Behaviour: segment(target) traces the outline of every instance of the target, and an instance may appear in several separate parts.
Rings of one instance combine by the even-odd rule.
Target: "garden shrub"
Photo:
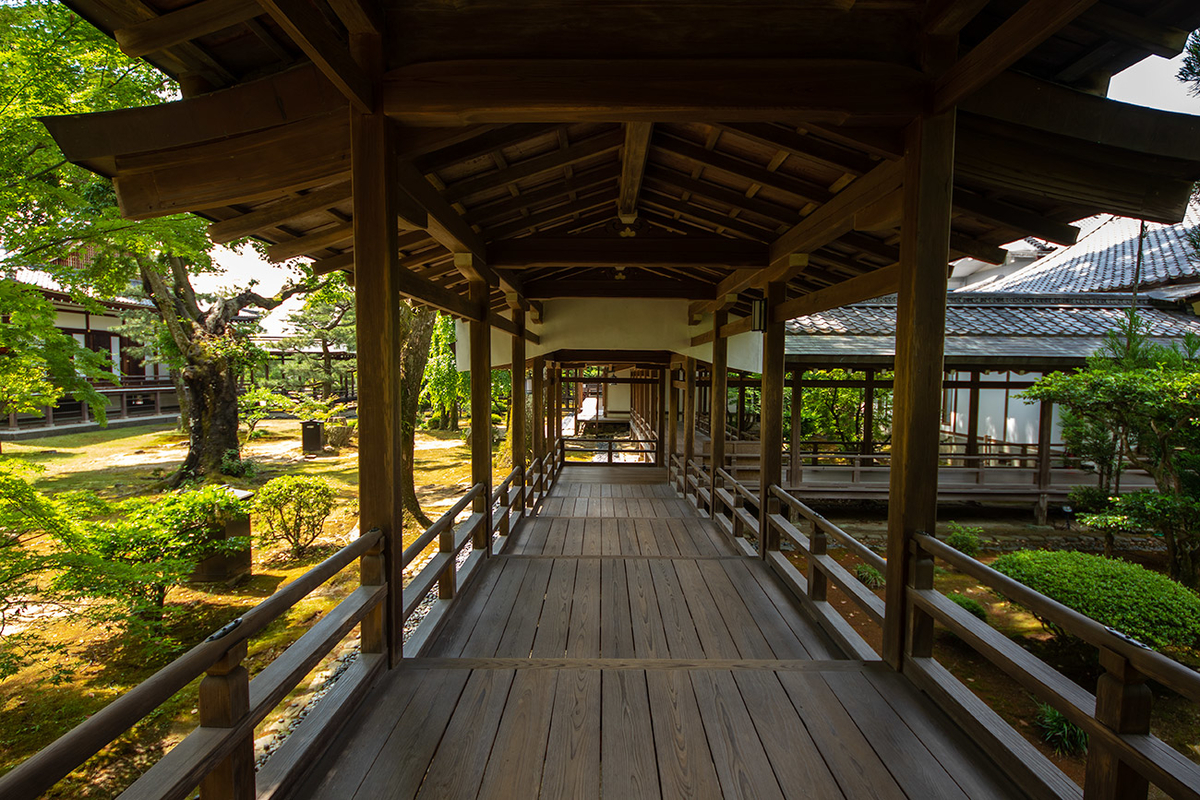
[[[232,477],[253,478],[257,471],[257,463],[249,458],[242,459],[238,451],[232,448],[225,451],[221,460],[221,473]]]
[[[994,569],[1067,606],[1101,623],[1157,649],[1172,647],[1191,648],[1200,642],[1200,596],[1175,581],[1135,564],[1084,553],[1067,551],[1028,550],[1003,555],[991,564]],[[1049,621],[1038,617],[1044,627],[1061,638],[1063,631]]]
[[[259,516],[260,538],[266,544],[285,542],[289,548],[289,554],[292,559],[301,559],[306,550],[322,532],[324,523],[332,510],[335,494],[333,489],[324,479],[300,475],[286,475],[272,479],[259,489],[256,495],[254,506]]]
[[[864,563],[856,565],[854,573],[856,578],[868,588],[873,590],[881,588],[885,585],[885,579],[882,573],[874,567]]]
[[[952,521],[948,523],[949,531],[944,540],[946,544],[956,549],[965,555],[973,557],[977,555],[980,549],[981,537],[984,532],[982,528],[978,527],[960,525]]]
[[[988,613],[985,607],[978,601],[968,596],[955,592],[946,595],[947,598],[971,614],[984,622],[988,622]]]
[[[1060,756],[1074,756],[1086,754],[1088,747],[1088,737],[1086,733],[1055,708],[1047,704],[1039,703],[1035,724],[1041,732],[1042,739]]]
[[[1068,495],[1067,504],[1076,513],[1092,514],[1104,512],[1110,505],[1110,492],[1095,486],[1080,485],[1071,488]]]

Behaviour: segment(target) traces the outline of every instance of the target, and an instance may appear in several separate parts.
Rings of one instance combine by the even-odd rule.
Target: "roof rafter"
[[[654,126],[653,122],[631,122],[625,124],[625,139],[621,153],[622,164],[618,205],[618,216],[623,223],[630,224],[636,220],[639,200]]]
[[[115,30],[114,36],[122,52],[131,57],[144,56],[247,21],[265,13],[260,5],[244,0],[204,0],[198,3]]]
[[[257,0],[293,41],[358,110],[364,113],[372,113],[374,104],[373,90],[370,80],[351,55],[348,44],[342,40],[314,5],[304,0]]]

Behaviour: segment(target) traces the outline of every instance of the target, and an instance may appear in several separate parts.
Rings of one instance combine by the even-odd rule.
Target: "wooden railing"
[[[257,798],[274,797],[291,787],[296,765],[304,764],[335,729],[326,724],[353,708],[386,662],[382,603],[387,594],[382,559],[382,535],[373,529],[202,642],[1,778],[0,797],[15,800],[37,797],[203,674],[198,703],[200,726],[163,757],[122,794],[121,798],[186,798],[199,786],[204,799],[246,797],[245,786],[255,787],[253,738],[254,729],[357,624],[362,624],[362,654],[302,724],[303,734],[298,730],[274,753],[257,777]],[[241,662],[246,657],[248,640],[361,555],[363,559],[361,585],[252,680]]]
[[[199,786],[202,800],[268,799],[289,793],[359,702],[387,661],[384,615],[389,588],[384,579],[381,532],[374,528],[204,641],[0,779],[0,798],[15,800],[38,797],[202,674],[198,706],[201,725],[122,793],[124,800],[189,798]],[[562,466],[562,443],[559,439],[542,460],[532,485],[526,479],[535,472],[514,469],[489,496],[485,484],[477,484],[402,551],[400,570],[409,568],[436,541],[438,549],[403,588],[400,631],[435,591],[436,596],[403,647],[406,654],[417,656],[436,633],[459,595],[488,556],[503,549],[521,521],[555,484]],[[362,626],[361,655],[258,772],[254,770],[253,730],[356,625]],[[306,596],[361,556],[361,585],[251,680],[241,663],[247,654],[249,640]],[[473,512],[457,521],[469,507]]]
[[[1171,797],[1200,800],[1200,767],[1149,733],[1151,693],[1145,682],[1150,679],[1189,699],[1200,702],[1200,674],[1022,585],[929,535],[917,533],[912,543],[916,562],[906,589],[905,625],[911,641],[902,671],[978,742],[1021,787],[1035,797],[1144,800],[1150,782]],[[760,497],[719,468],[712,503],[713,518],[745,556],[764,559],[831,637],[853,658],[877,661],[879,657],[827,597],[831,583],[866,617],[881,625],[887,613],[884,601],[827,552],[831,542],[840,545],[882,574],[887,561],[777,485],[768,488],[765,532],[760,532]],[[933,657],[932,625],[939,622],[1042,701],[1057,709],[1089,735],[1085,787],[1080,788]],[[1098,649],[1104,672],[1093,695],[933,588],[935,557]],[[686,477],[675,485],[698,493],[679,459],[672,459],[672,474]],[[802,573],[780,548],[785,540],[805,559],[806,573]]]
[[[621,453],[635,454],[643,458],[648,458],[653,461],[657,442],[653,439],[608,439],[596,437],[564,437],[563,442],[566,454],[577,453],[605,453],[607,457],[605,462],[572,462],[572,464],[605,463],[609,464],[614,463],[614,454]]]

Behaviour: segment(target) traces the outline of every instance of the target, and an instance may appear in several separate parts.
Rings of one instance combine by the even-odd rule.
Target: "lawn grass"
[[[0,773],[6,772],[151,675],[173,657],[124,646],[119,632],[96,626],[81,616],[48,616],[34,623],[53,641],[70,644],[56,666],[73,666],[69,679],[57,685],[45,681],[51,663],[35,665],[0,683]],[[302,474],[323,477],[336,489],[337,502],[317,548],[301,562],[287,562],[281,549],[263,551],[255,544],[253,576],[231,588],[219,583],[172,588],[167,602],[175,615],[169,631],[184,649],[256,605],[348,542],[358,515],[357,449],[353,446],[314,457],[301,453],[297,420],[268,420],[259,424],[260,435],[245,445],[243,455],[256,462],[252,477],[228,479],[234,487],[253,489],[279,474]],[[169,428],[150,425],[5,443],[3,458],[19,458],[39,468],[33,483],[47,493],[83,490],[114,498],[162,490],[163,479],[182,463],[187,451],[187,437]],[[199,678],[45,795],[51,798],[104,798],[113,797],[198,724],[196,703]],[[432,519],[444,512],[470,487],[470,448],[456,432],[417,432],[415,487],[421,506]],[[245,664],[253,677],[358,585],[357,565],[352,565],[296,605],[252,640]],[[306,693],[311,676],[327,668],[328,659],[314,669],[279,707]],[[408,519],[403,532],[406,544],[421,535],[421,527]],[[496,480],[505,478],[510,468],[496,465]],[[256,730],[256,737],[274,720],[269,716]]]

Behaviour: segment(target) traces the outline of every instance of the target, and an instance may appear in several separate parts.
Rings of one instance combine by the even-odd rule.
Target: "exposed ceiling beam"
[[[1133,14],[1101,1],[1085,12],[1075,21],[1078,26],[1100,34],[1105,37],[1168,59],[1175,57],[1186,48],[1189,31],[1158,23],[1139,14]]]
[[[198,3],[115,30],[113,34],[122,52],[131,57],[141,57],[241,23],[263,14],[263,9],[258,3],[245,0],[203,0]]]
[[[656,190],[644,194],[642,198],[643,205],[664,209],[671,213],[677,213],[684,217],[689,217],[717,228],[723,228],[759,242],[770,242],[776,237],[774,231],[755,225],[748,221],[737,217],[732,217],[712,209],[662,194]]]
[[[658,150],[680,156],[694,162],[753,182],[765,187],[799,198],[802,202],[824,203],[834,196],[826,187],[812,182],[771,171],[759,165],[749,163],[700,146],[671,137],[664,137],[656,144]]]
[[[467,138],[449,143],[445,146],[413,159],[414,166],[423,172],[433,172],[454,164],[468,161],[556,130],[562,126],[553,124],[516,124],[490,128],[483,127],[477,134]]]
[[[382,10],[377,0],[327,0],[330,6],[350,34],[363,34],[382,33],[384,29],[384,20]]]
[[[951,253],[955,253],[988,263],[997,265],[1005,263],[1007,256],[1007,252],[1001,248],[981,242],[956,231],[951,231],[949,241],[949,246]]]
[[[471,178],[449,185],[442,194],[447,201],[456,202],[470,195],[512,183],[533,176],[560,169],[564,166],[596,155],[617,150],[624,141],[623,133],[618,130],[598,135],[555,151],[521,161],[494,172]]]
[[[340,270],[353,273],[354,267],[354,252],[344,252],[337,255],[315,260],[310,264],[310,268],[314,276],[320,276]]]
[[[623,223],[631,224],[637,219],[638,202],[643,182],[653,128],[653,122],[631,122],[625,124],[625,139],[621,154],[621,173],[618,203],[618,216]]]
[[[876,165],[876,161],[860,152],[817,139],[807,134],[768,123],[730,123],[719,126],[736,134],[784,151],[800,159],[855,175],[865,174]]]
[[[514,336],[518,333],[515,324],[510,319],[493,312],[488,314],[488,319],[489,323],[492,327]],[[523,338],[531,343],[536,345],[541,343],[540,336],[526,329],[523,332]]]
[[[925,9],[923,24],[925,33],[931,36],[956,36],[991,0],[930,0]]]
[[[796,317],[814,314],[896,292],[899,288],[900,265],[891,265],[787,301],[774,308],[772,322],[785,322]]]
[[[527,296],[532,299],[545,299],[561,297],[620,297],[704,299],[712,296],[712,284],[694,280],[672,280],[657,278],[645,278],[630,274],[625,280],[617,280],[613,278],[540,279],[528,281],[525,285]]]
[[[617,175],[607,166],[579,171],[570,178],[555,182],[543,188],[527,191],[515,196],[469,208],[463,217],[472,224],[483,224],[487,220],[491,220],[555,200],[566,201],[570,194],[584,191],[596,186],[617,180]]]
[[[402,190],[428,213],[427,229],[432,237],[452,252],[464,252],[471,253],[482,259],[486,249],[482,239],[451,206],[428,180],[410,162],[398,161],[396,168],[398,182]]]
[[[955,186],[953,200],[955,209],[973,218],[1005,228],[1018,230],[1047,241],[1066,246],[1075,244],[1078,238],[1079,229],[1072,225],[1051,220],[1038,213],[1022,209],[975,194]]]
[[[917,70],[899,63],[826,59],[590,60],[588,59],[496,60],[446,61],[412,64],[385,75],[383,107],[387,114],[407,124],[458,125],[480,122],[687,121],[760,121],[823,120],[839,124],[855,117],[878,122],[907,120],[920,109],[926,78]]]
[[[256,0],[294,42],[359,111],[370,114],[374,109],[373,89],[370,80],[352,57],[347,43],[342,40],[314,5],[306,0]]]
[[[351,190],[349,182],[341,182],[331,186],[313,191],[301,196],[280,201],[233,218],[212,223],[208,227],[209,238],[215,243],[222,244],[268,229],[276,227],[294,218],[351,202]]]
[[[514,221],[493,226],[487,228],[489,239],[495,240],[514,235],[529,229],[546,225],[589,211],[608,206],[615,206],[616,194],[613,190],[606,190],[573,201],[520,218]]]
[[[1043,42],[1050,38],[1098,1],[1096,0],[1029,0],[968,53],[957,61],[937,82],[934,89],[933,109],[936,113],[954,106],[994,79]]]
[[[550,238],[527,237],[493,242],[488,246],[488,261],[492,266],[522,269],[571,266],[604,267],[683,267],[700,266],[766,268],[769,247],[753,242],[732,239],[694,238],[675,237],[671,238],[595,239],[575,237]]]
[[[771,220],[790,223],[800,217],[796,210],[755,197],[747,197],[743,194],[721,186],[697,179],[685,174],[651,164],[646,171],[647,179],[657,184],[665,184],[677,190],[692,193],[717,202],[757,214]]]
[[[324,229],[269,246],[267,250],[267,259],[273,262],[279,262],[318,251],[336,245],[352,241],[354,236],[354,228],[352,222],[343,222]]]
[[[477,308],[464,297],[453,291],[407,269],[398,269],[397,274],[397,291],[405,296],[434,307],[442,311],[463,319],[481,321],[485,310]]]

